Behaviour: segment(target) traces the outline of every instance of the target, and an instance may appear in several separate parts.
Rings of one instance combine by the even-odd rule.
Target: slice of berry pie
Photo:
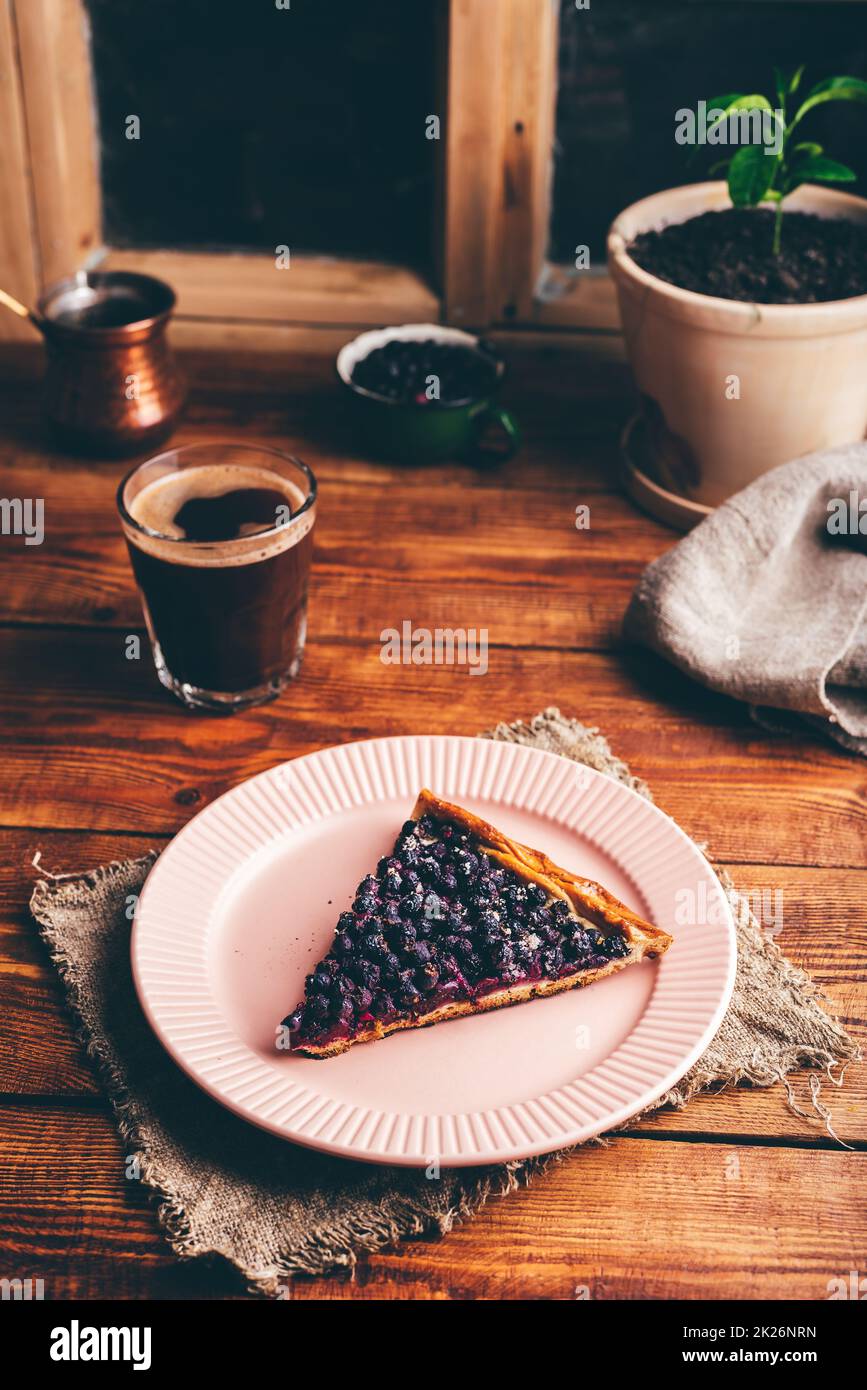
[[[351,909],[340,916],[330,950],[306,979],[305,1000],[284,1021],[291,1051],[322,1059],[402,1029],[419,1027],[585,985],[643,959],[663,954],[673,940],[667,932],[641,919],[603,887],[559,868],[544,854],[512,840],[479,817],[422,790],[410,820],[404,824],[393,849],[360,884]]]

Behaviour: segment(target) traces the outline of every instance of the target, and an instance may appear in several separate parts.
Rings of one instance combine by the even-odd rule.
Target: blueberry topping
[[[376,932],[369,932],[362,937],[359,944],[361,953],[368,959],[375,959],[385,956],[389,950],[383,934]]]
[[[382,974],[390,980],[396,979],[400,973],[401,965],[399,957],[394,952],[389,952],[383,959],[381,964]]]
[[[396,898],[402,893],[402,875],[397,871],[393,869],[389,869],[383,877],[382,882],[382,892],[385,897]]]
[[[563,951],[557,946],[549,946],[543,952],[542,959],[545,973],[553,977],[557,977],[563,969],[564,961]]]
[[[373,989],[378,985],[381,975],[381,969],[379,965],[362,958],[352,962],[348,969],[350,976],[360,986]]]
[[[431,961],[421,966],[416,973],[416,982],[419,988],[425,993],[429,993],[434,990],[439,980],[439,972],[436,966]]]
[[[399,994],[400,1003],[407,1008],[412,1008],[421,1000],[421,993],[411,979],[402,982]]]
[[[459,851],[455,856],[455,870],[459,880],[466,883],[474,878],[478,870],[478,861],[475,855],[467,851]]]
[[[430,892],[425,896],[423,907],[424,917],[429,921],[432,919],[440,920],[445,918],[445,913],[443,904],[440,898],[436,893]]]
[[[515,963],[521,967],[525,967],[529,965],[534,957],[534,950],[530,940],[526,937],[518,937],[514,942],[512,947]]]

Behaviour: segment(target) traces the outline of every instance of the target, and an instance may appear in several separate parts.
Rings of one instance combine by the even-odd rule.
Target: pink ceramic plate
[[[346,744],[283,764],[244,783],[204,809],[178,834],[152,870],[139,901],[131,943],[138,996],[155,1031],[176,1062],[211,1095],[245,1119],[298,1143],[361,1160],[404,1165],[474,1165],[554,1151],[620,1124],[669,1089],[701,1054],[721,1021],[733,987],[736,937],[729,904],[707,861],[676,824],[644,799],[608,777],[548,753],[512,744],[463,737],[415,736]],[[660,961],[635,966],[585,989],[395,1035],[322,1062],[276,1050],[277,1025],[302,996],[304,976],[330,943],[336,918],[349,905],[357,883],[389,848],[423,785],[477,813],[568,869],[597,879],[641,914],[674,931],[675,943]]]

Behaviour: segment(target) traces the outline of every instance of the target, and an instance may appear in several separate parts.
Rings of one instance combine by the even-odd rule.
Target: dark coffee
[[[66,327],[88,329],[100,328],[107,329],[122,327],[150,318],[153,312],[142,299],[127,295],[114,294],[100,298],[81,308],[65,308],[50,316],[53,322]]]
[[[297,673],[305,638],[308,579],[312,550],[313,507],[301,512],[306,497],[295,483],[267,469],[234,464],[214,464],[167,473],[146,484],[127,504],[131,517],[144,532],[125,527],[132,565],[144,600],[159,668],[161,661],[172,679],[165,683],[228,696],[275,688]]]
[[[277,519],[287,520],[291,511],[285,492],[266,487],[252,488],[235,488],[230,492],[216,496],[193,497],[184,502],[174,517],[174,525],[182,531],[186,539],[193,541],[223,541],[234,540],[274,526]]]

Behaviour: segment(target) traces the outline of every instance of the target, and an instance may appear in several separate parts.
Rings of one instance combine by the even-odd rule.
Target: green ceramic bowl
[[[490,345],[468,332],[435,324],[410,324],[364,332],[342,348],[336,360],[337,373],[351,403],[355,424],[365,451],[377,457],[409,463],[429,462],[458,458],[480,461],[509,458],[520,445],[520,435],[513,417],[494,402],[505,374],[505,362]],[[409,341],[434,340],[468,347],[482,354],[495,367],[495,385],[485,398],[456,402],[398,403],[371,392],[351,381],[355,365],[371,352],[394,339]],[[500,434],[500,442],[494,443],[494,433]]]

